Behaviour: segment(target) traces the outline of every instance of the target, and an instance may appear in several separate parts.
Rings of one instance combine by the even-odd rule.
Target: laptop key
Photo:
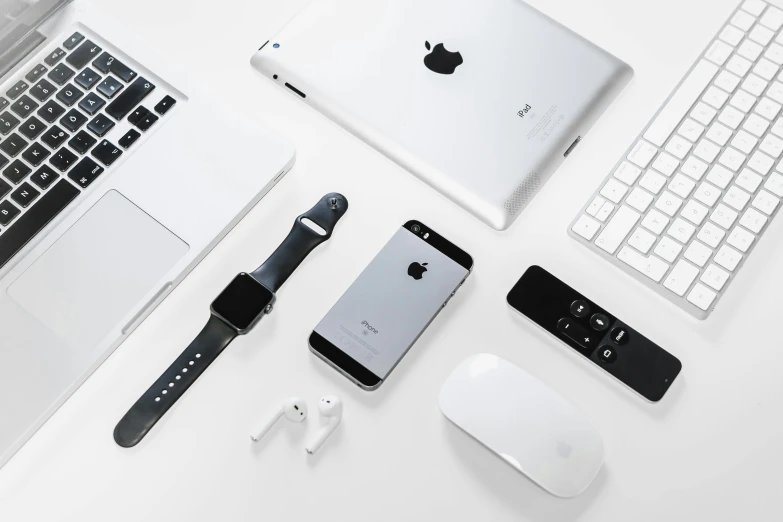
[[[42,64],[37,64],[25,77],[26,80],[31,83],[35,83],[48,69]]]
[[[82,99],[79,103],[79,107],[89,115],[93,115],[101,109],[106,103],[104,100],[93,92],[89,92],[86,97]]]
[[[111,99],[118,93],[123,89],[123,85],[117,80],[111,76],[108,76],[98,85],[97,90],[108,99]]]
[[[5,93],[12,101],[19,97],[29,86],[24,80],[20,80]]]
[[[95,68],[104,73],[108,73],[111,69],[111,65],[115,59],[112,55],[107,52],[103,52],[92,64]]]
[[[137,123],[136,127],[143,132],[146,132],[159,118],[153,114],[148,112],[148,114]]]
[[[136,125],[145,117],[150,113],[144,106],[139,106],[128,116],[128,120],[131,124]]]
[[[81,131],[75,135],[68,143],[70,147],[80,154],[86,153],[91,147],[97,143],[97,140],[85,131]]]
[[[61,48],[57,48],[43,60],[47,65],[51,67],[61,60],[66,53]]]
[[[110,103],[105,110],[107,114],[116,120],[121,120],[151,92],[155,89],[155,85],[142,77],[139,77]]]
[[[6,200],[0,203],[0,225],[6,225],[10,223],[14,218],[20,214],[20,211],[12,204]]]
[[[92,69],[87,67],[76,77],[75,82],[85,89],[90,89],[103,77]]]
[[[0,110],[4,109],[9,103],[5,98],[1,97],[0,98]]]
[[[33,183],[43,190],[47,189],[59,176],[56,172],[47,165],[44,165],[32,175],[30,179]],[[0,197],[4,197],[1,193]]]
[[[35,142],[22,153],[22,158],[24,159],[34,167],[36,167],[42,163],[51,153],[44,146],[37,142]]]
[[[42,79],[35,85],[31,88],[30,93],[31,95],[41,102],[45,101],[57,90],[55,86],[51,84],[48,80]]]
[[[167,94],[156,106],[155,104],[154,111],[161,115],[167,114],[168,110],[176,104],[176,100]]]
[[[122,150],[112,144],[108,140],[104,140],[92,150],[91,154],[102,163],[106,166],[110,166],[117,159],[122,155]]]
[[[4,265],[26,244],[36,235],[74,199],[79,195],[80,191],[66,180],[61,180],[46,193],[15,223],[6,229],[4,233],[0,234],[0,266]],[[8,224],[20,211],[7,201],[0,205],[0,224]],[[12,207],[11,212],[16,211],[11,219],[4,218],[2,206],[6,203]]]
[[[98,176],[104,172],[104,168],[100,166],[87,156],[79,162],[68,175],[69,178],[83,188],[87,188]]]
[[[100,47],[89,40],[87,40],[83,43],[66,58],[66,62],[78,69],[82,68],[99,55],[102,50]]]
[[[76,155],[69,150],[67,148],[63,147],[54,154],[50,160],[50,164],[55,167],[58,171],[64,172],[69,169],[78,158]]]
[[[12,104],[11,110],[21,118],[25,118],[30,115],[33,111],[40,106],[27,95],[22,95],[19,99]]]
[[[33,115],[19,127],[19,132],[28,139],[33,140],[39,135],[46,129],[46,125]]]
[[[69,135],[56,125],[54,125],[47,131],[44,134],[41,138],[42,143],[43,142],[53,150],[58,148],[64,142],[67,140]]]
[[[5,196],[10,192],[12,187],[7,183],[1,180],[0,181],[0,198],[1,198]]]
[[[142,135],[134,129],[130,129],[118,142],[119,145],[125,149],[127,149]]]
[[[17,126],[21,122],[9,112],[6,111],[0,115],[0,134],[6,135]]]
[[[48,123],[52,123],[65,112],[65,109],[54,101],[51,100],[45,104],[37,113],[40,117],[44,119]]]
[[[0,149],[8,155],[14,157],[20,153],[28,145],[27,141],[22,138],[15,133],[11,133],[0,145]]]
[[[62,44],[65,49],[70,50],[74,49],[84,38],[82,34],[76,31],[73,35],[66,40]]]
[[[88,129],[99,137],[102,137],[115,125],[114,122],[103,114],[98,114],[87,126]]]
[[[7,179],[11,181],[12,183],[17,184],[23,180],[32,170],[20,160],[15,160],[5,169],[3,171],[3,176]]]
[[[9,161],[6,157],[1,154],[0,155],[0,168],[1,168],[7,164],[9,163]]]
[[[49,72],[47,76],[52,80],[59,85],[63,85],[76,73],[66,65],[62,63],[56,66]]]
[[[16,190],[11,195],[11,199],[24,209],[31,204],[34,200],[40,196],[40,192],[31,186],[29,183],[25,182]]]
[[[105,73],[111,72],[127,83],[134,79],[137,75],[137,73],[108,53],[105,52],[93,62],[93,66]]]
[[[71,109],[64,117],[60,119],[60,124],[68,130],[74,132],[80,128],[87,120],[87,117],[80,112],[75,109]]]
[[[84,94],[81,90],[69,83],[69,84],[60,90],[57,95],[56,98],[64,104],[69,107],[78,101]]]

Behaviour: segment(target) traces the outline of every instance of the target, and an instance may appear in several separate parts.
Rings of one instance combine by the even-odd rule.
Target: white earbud
[[[337,427],[341,420],[343,407],[341,400],[336,396],[332,395],[328,395],[321,398],[318,404],[318,409],[322,416],[328,418],[327,423],[320,428],[318,433],[311,443],[307,445],[306,450],[308,454],[314,454]]]
[[[303,421],[307,416],[308,411],[306,403],[303,399],[296,397],[292,397],[283,402],[277,409],[272,412],[264,423],[258,426],[250,436],[254,442],[258,442],[272,427],[283,415],[287,420],[298,423]]]

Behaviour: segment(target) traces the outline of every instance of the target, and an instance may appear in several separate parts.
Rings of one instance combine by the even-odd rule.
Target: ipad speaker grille
[[[531,171],[526,177],[525,181],[520,184],[511,195],[503,204],[504,209],[513,217],[517,215],[524,208],[535,195],[542,186],[542,181],[537,172]]]

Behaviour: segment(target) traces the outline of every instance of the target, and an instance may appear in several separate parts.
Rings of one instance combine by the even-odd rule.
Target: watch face
[[[212,310],[223,319],[240,331],[247,330],[264,312],[267,306],[271,304],[274,299],[273,293],[246,273],[240,273],[212,303]]]

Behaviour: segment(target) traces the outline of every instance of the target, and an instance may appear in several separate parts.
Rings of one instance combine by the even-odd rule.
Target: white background
[[[297,166],[103,365],[0,472],[0,521],[128,521],[445,520],[518,521],[765,521],[783,518],[778,498],[783,464],[783,373],[779,289],[783,288],[783,225],[778,218],[708,322],[698,322],[566,236],[567,225],[736,5],[736,0],[530,0],[538,8],[633,65],[637,76],[508,232],[493,231],[251,69],[248,57],[306,4],[305,0],[225,0],[210,3],[181,0],[102,0],[107,10],[138,30],[138,36],[189,69],[238,112],[258,120],[297,142]],[[306,339],[311,329],[400,225],[411,218],[419,218],[471,253],[476,261],[473,275],[382,387],[373,394],[361,391],[308,353]],[[480,351],[492,352],[519,364],[573,401],[591,417],[606,441],[606,464],[586,494],[569,501],[552,498],[447,422],[435,401],[442,381],[463,358]],[[111,440],[114,424],[202,328],[210,301],[236,272],[257,267],[288,232],[294,217],[330,190],[345,193],[352,205],[330,242],[316,249],[281,291],[275,312],[248,336],[233,343],[137,448],[121,449]],[[505,303],[505,294],[530,264],[541,264],[682,359],[684,371],[661,404],[649,404],[513,313]],[[274,403],[296,393],[314,405],[324,393],[338,393],[345,401],[344,422],[314,458],[305,455],[304,442],[318,427],[317,413],[302,425],[277,425],[260,444],[250,444],[248,431]]]

